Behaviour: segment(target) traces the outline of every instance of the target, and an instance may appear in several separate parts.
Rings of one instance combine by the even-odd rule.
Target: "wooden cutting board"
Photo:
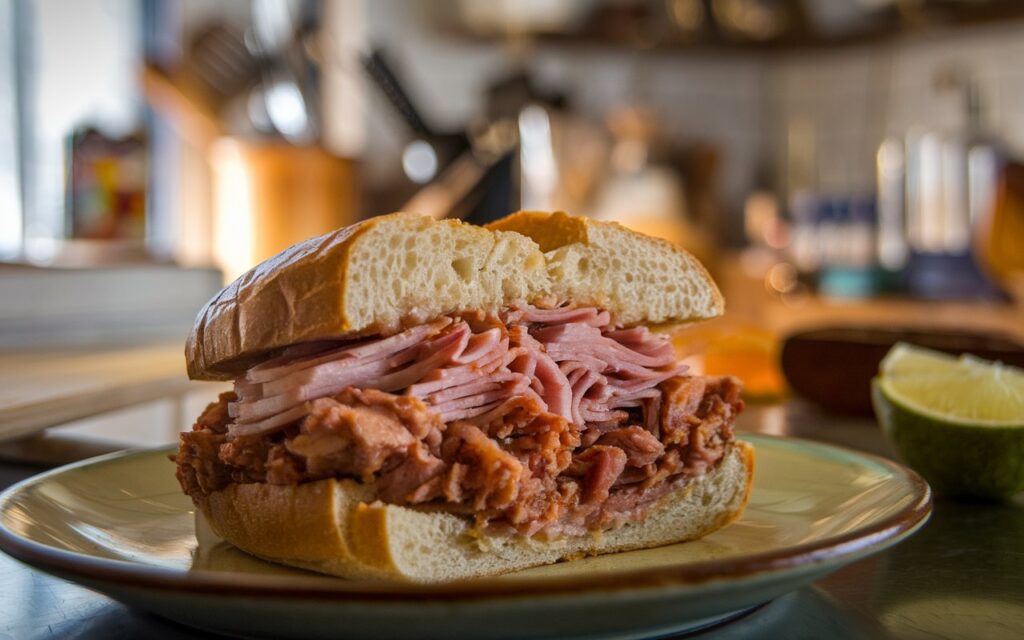
[[[193,388],[186,375],[184,355],[180,341],[175,343],[114,348],[12,352],[0,353],[0,441],[27,436],[49,427],[127,407],[162,399],[178,397]]]

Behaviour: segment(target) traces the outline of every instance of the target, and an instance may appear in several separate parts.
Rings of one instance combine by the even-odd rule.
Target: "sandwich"
[[[751,493],[753,449],[733,435],[734,419],[743,406],[737,379],[696,375],[676,360],[670,329],[721,314],[724,300],[707,272],[692,256],[663,241],[608,223],[558,213],[520,212],[484,227],[404,213],[377,217],[297,244],[257,266],[222,290],[201,310],[185,346],[190,378],[233,381],[233,387],[202,413],[173,456],[178,480],[206,526],[233,546],[265,560],[344,577],[436,582],[490,575],[581,557],[698,539],[738,519]]]

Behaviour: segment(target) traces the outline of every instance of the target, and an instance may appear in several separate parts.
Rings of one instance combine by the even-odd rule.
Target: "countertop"
[[[0,351],[0,441],[12,440],[39,432],[48,427],[66,424],[76,420],[158,400],[183,396],[198,385],[189,382],[185,372],[183,352],[179,340],[172,343],[144,344],[114,348],[68,348],[44,350]]]
[[[853,564],[804,589],[789,594],[723,626],[697,633],[696,637],[713,639],[762,638],[824,638],[847,639],[906,638],[1024,638],[1024,496],[1020,496],[1009,504],[974,504],[937,500],[931,520],[920,532],[888,551]],[[83,640],[115,638],[204,638],[213,636],[173,624],[31,569],[0,553],[0,639],[30,640],[72,637]],[[741,430],[814,439],[887,456],[894,454],[871,419],[828,417],[799,401],[752,407],[740,418]],[[0,488],[44,469],[37,466],[0,464]]]

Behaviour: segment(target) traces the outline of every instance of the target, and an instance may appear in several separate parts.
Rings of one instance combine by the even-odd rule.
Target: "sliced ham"
[[[432,323],[434,329],[423,331],[412,330],[378,341],[376,349],[365,343],[353,349],[336,352],[337,359],[329,360],[321,354],[311,359],[318,363],[310,367],[296,361],[281,369],[289,372],[284,377],[263,383],[264,397],[248,397],[230,405],[228,410],[239,422],[231,427],[231,434],[259,432],[283,426],[275,417],[286,411],[292,416],[302,417],[303,402],[335,395],[348,387],[373,388],[388,391],[402,389],[461,355],[469,345],[470,333],[468,325],[459,322],[447,332],[424,341],[422,336],[436,334],[435,329],[451,323]],[[412,338],[420,341],[409,345]]]
[[[446,336],[436,339],[420,348],[416,359],[407,367],[367,382],[364,386],[370,386],[387,391],[394,391],[403,389],[413,384],[435,369],[448,365],[461,354],[468,344],[470,335],[468,326],[462,324]]]
[[[667,366],[675,364],[675,356],[671,349],[659,349],[657,355],[648,355],[640,351],[630,348],[603,334],[600,328],[574,323],[541,328],[530,333],[546,346],[549,352],[557,351],[562,352],[575,350],[601,359],[611,366],[621,363],[625,363],[654,368]]]
[[[524,389],[529,383],[529,379],[522,375],[510,372],[503,372],[493,375],[476,375],[464,384],[456,385],[430,394],[425,396],[412,392],[410,387],[410,394],[424,399],[435,406],[448,401],[468,396],[480,392],[493,390],[501,387],[503,383],[512,382],[520,383]]]
[[[390,370],[417,358],[419,348],[436,343],[443,347],[454,341],[468,340],[468,328],[465,324],[425,344],[424,340],[436,334],[452,322],[446,318],[425,325],[421,325],[387,338],[371,341],[298,360],[285,358],[266,368],[254,367],[235,384],[240,400],[229,407],[232,415],[244,423],[259,422],[299,405],[304,401],[333,395],[350,386],[370,387]]]
[[[443,390],[473,382],[481,377],[479,368],[472,366],[462,366],[436,370],[426,376],[421,381],[409,386],[406,393],[418,397],[425,398]]]
[[[496,402],[501,402],[506,399],[522,393],[527,388],[527,384],[516,381],[500,385],[496,388],[460,398],[453,399],[433,405],[435,411],[439,413],[443,420],[449,414],[457,413],[464,415],[463,410],[483,407]],[[444,420],[448,422],[452,420]]]
[[[547,352],[545,346],[536,340],[522,324],[510,328],[510,336],[516,344],[524,349],[524,356],[512,363],[512,370],[530,376],[533,381],[532,388],[544,400],[549,412],[571,420],[572,392],[567,378]]]
[[[232,404],[229,408],[230,414],[241,422],[254,422],[274,415],[298,405],[305,401],[333,395],[350,386],[358,386],[361,381],[378,378],[388,370],[389,366],[386,360],[377,360],[363,363],[357,366],[334,366],[336,363],[326,363],[314,369],[307,369],[287,378],[269,383],[275,386],[269,391],[265,391],[263,397],[251,396]]]
[[[572,421],[577,424],[585,423],[580,414],[580,404],[586,394],[588,394],[596,384],[607,381],[602,375],[593,370],[586,370],[574,380],[571,390],[572,392],[572,402],[571,409]]]
[[[673,348],[670,340],[654,335],[646,326],[640,326],[627,329],[621,329],[604,332],[607,337],[629,348],[651,356],[666,356],[673,353]]]
[[[559,416],[585,430],[589,424],[621,424],[639,411],[639,422],[652,433],[657,431],[660,418],[660,384],[686,371],[677,365],[670,341],[643,328],[612,329],[609,314],[590,307],[542,309],[521,305],[498,318],[480,313],[459,318],[443,318],[385,338],[362,340],[354,344],[311,343],[286,350],[279,358],[255,367],[236,382],[236,400],[228,405],[234,423],[229,426],[229,438],[276,430],[309,414],[310,401],[333,396],[348,388],[371,388],[419,398],[446,422],[475,419],[493,414],[509,400],[528,393],[544,411]]]
[[[345,358],[358,359],[376,353],[386,352],[391,354],[396,353],[416,344],[437,333],[453,321],[449,318],[443,317],[432,322],[416,326],[387,338],[367,340],[310,356],[315,352],[303,352],[321,343],[312,343],[303,350],[301,345],[291,347],[279,358],[256,365],[245,374],[244,380],[251,383],[261,383],[282,378],[295,371],[315,366],[322,363]]]
[[[610,324],[610,316],[607,311],[599,311],[592,307],[585,307],[575,308],[563,307],[551,309],[542,309],[530,306],[519,306],[505,313],[505,323],[531,323],[547,325],[554,324],[579,323],[597,327],[603,327]]]
[[[235,422],[228,427],[228,432],[231,437],[251,436],[276,430],[300,419],[306,416],[311,411],[307,403],[252,423],[243,424]]]
[[[468,364],[476,362],[485,357],[494,355],[495,348],[502,342],[503,337],[503,333],[499,328],[495,328],[473,335],[470,339],[466,347],[459,355],[452,359],[452,363],[457,364]]]

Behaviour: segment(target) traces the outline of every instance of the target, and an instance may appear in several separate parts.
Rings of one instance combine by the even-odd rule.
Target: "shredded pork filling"
[[[556,536],[610,528],[641,519],[661,497],[719,463],[733,437],[732,422],[743,406],[735,378],[692,376],[677,363],[670,341],[643,328],[615,329],[606,312],[591,308],[543,309],[522,305],[500,315],[466,314],[417,326],[392,336],[344,344],[322,343],[299,345],[251,369],[199,417],[192,431],[183,434],[176,459],[181,487],[194,498],[236,483],[293,484],[338,476],[372,482],[381,501],[472,515],[479,526],[527,535]]]

